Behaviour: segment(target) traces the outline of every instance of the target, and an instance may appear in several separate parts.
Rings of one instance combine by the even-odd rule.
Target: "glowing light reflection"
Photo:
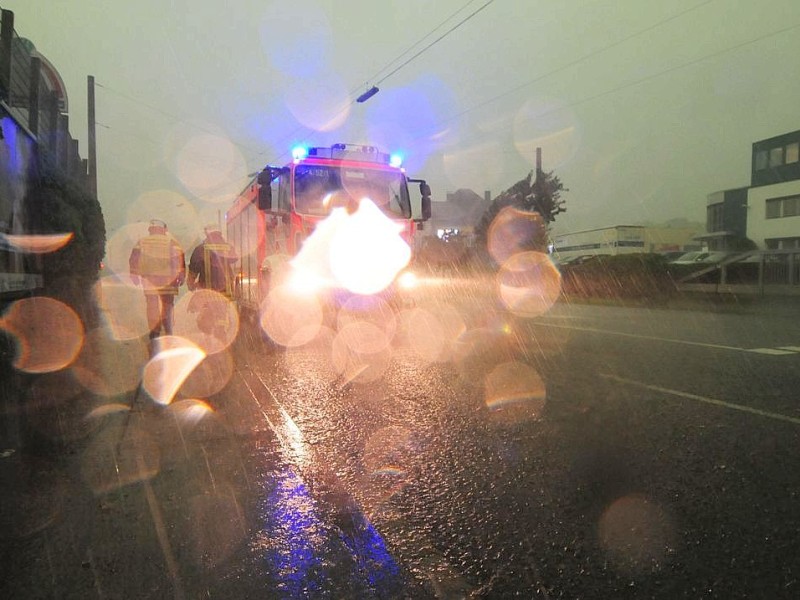
[[[156,351],[152,359],[146,364],[143,374],[143,386],[153,400],[160,404],[169,405],[186,379],[195,368],[205,358],[205,353],[190,341],[176,336],[163,336],[155,340]]]
[[[549,310],[558,299],[561,293],[561,275],[558,269],[546,254],[539,252],[522,252],[514,255],[504,262],[497,276],[498,293],[504,304],[514,313],[521,316],[532,317],[541,316]]]
[[[619,498],[607,507],[599,522],[598,531],[601,545],[612,566],[618,571],[628,576],[651,572],[662,567],[670,549],[674,544],[676,533],[674,525],[666,513],[658,504],[644,496],[636,494]]]
[[[20,251],[35,254],[43,254],[53,252],[63,247],[72,240],[74,234],[71,232],[59,234],[23,235],[4,234],[4,238],[11,246]]]
[[[44,373],[56,371],[67,367],[77,358],[84,341],[84,330],[82,322],[73,309],[58,300],[46,297],[35,297],[17,300],[0,320],[0,328],[4,329],[14,336],[17,344],[18,352],[13,364],[15,368],[30,373]]]
[[[485,403],[488,409],[492,412],[494,417],[510,423],[539,418],[546,402],[546,390],[544,382],[536,370],[528,365],[517,362],[509,362],[498,365],[485,377]]]
[[[208,356],[194,369],[184,382],[180,390],[181,395],[188,398],[207,398],[221,391],[228,383],[233,375],[234,367],[233,357],[229,349]]]
[[[332,241],[330,251],[331,269],[337,281],[345,288],[355,293],[364,294],[372,294],[382,291],[390,285],[401,270],[406,267],[411,257],[411,249],[401,236],[402,226],[392,221],[370,199],[362,199],[356,212],[350,216]]]
[[[538,213],[524,211],[512,206],[507,206],[497,214],[490,225],[487,237],[487,247],[490,254],[497,263],[502,265],[515,254],[533,250],[539,245],[543,246],[546,238],[546,231],[544,221]]]
[[[265,333],[274,341],[279,344],[288,347],[301,346],[313,340],[319,332],[323,322],[323,314],[321,306],[318,300],[312,296],[299,296],[286,286],[279,286],[272,289],[260,309],[260,324]]]
[[[265,561],[277,583],[277,590],[286,598],[334,597],[342,593],[340,589],[330,589],[332,582],[330,568],[340,569],[349,567],[342,564],[331,565],[324,556],[343,556],[342,542],[346,546],[354,560],[349,566],[352,570],[350,581],[353,597],[397,597],[405,589],[401,570],[390,554],[383,539],[373,526],[359,514],[348,514],[347,525],[344,529],[325,524],[316,511],[317,504],[302,479],[291,470],[284,470],[269,480],[270,490],[260,503],[264,524],[262,532],[253,542],[254,550],[265,556]]]
[[[175,306],[175,334],[190,340],[199,347],[207,354],[214,354],[222,351],[229,347],[236,337],[239,327],[239,315],[234,303],[223,295],[213,290],[200,290],[184,295]]]
[[[72,372],[84,387],[96,394],[109,397],[135,389],[139,381],[141,369],[148,359],[147,348],[140,338],[123,341],[114,340],[107,329],[94,329],[87,334],[85,343],[81,352],[72,368]]]

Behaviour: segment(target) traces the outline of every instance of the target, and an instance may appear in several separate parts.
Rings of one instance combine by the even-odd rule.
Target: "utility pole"
[[[542,151],[541,147],[536,147],[536,175],[537,181],[541,175],[542,169]]]
[[[544,178],[542,168],[542,151],[541,147],[536,147],[536,166],[535,179],[531,187],[535,199],[539,199],[540,196],[543,190],[542,187],[544,183]]]
[[[95,84],[94,77],[89,75],[87,81],[88,129],[88,155],[87,172],[88,188],[93,197],[97,199],[97,168],[96,145],[95,99]]]

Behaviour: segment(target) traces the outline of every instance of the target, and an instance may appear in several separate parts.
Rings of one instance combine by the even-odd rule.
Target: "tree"
[[[476,228],[476,235],[481,244],[485,246],[490,226],[502,209],[511,206],[526,212],[534,212],[539,214],[543,220],[546,228],[554,221],[557,215],[566,211],[565,201],[561,196],[562,192],[568,191],[558,177],[551,173],[538,169],[536,179],[533,181],[534,171],[532,170],[521,180],[517,182],[494,199],[487,210]],[[532,239],[532,245],[536,245]]]
[[[36,214],[36,223],[31,228],[33,233],[47,234],[52,233],[72,233],[73,237],[65,246],[42,257],[42,272],[46,294],[69,303],[86,320],[94,313],[91,293],[93,284],[97,281],[101,263],[105,250],[106,235],[104,218],[98,200],[75,183],[56,171],[49,170],[42,173],[29,188],[24,204]]]

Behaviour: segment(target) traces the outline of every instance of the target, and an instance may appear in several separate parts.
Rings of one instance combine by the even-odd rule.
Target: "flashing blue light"
[[[396,153],[391,155],[390,160],[390,166],[395,167],[399,168],[402,164],[403,160],[403,156],[400,153]]]
[[[296,146],[292,151],[292,156],[294,160],[302,160],[308,156],[308,148],[304,146]]]

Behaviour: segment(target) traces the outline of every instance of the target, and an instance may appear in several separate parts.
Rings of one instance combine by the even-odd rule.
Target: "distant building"
[[[489,202],[470,189],[460,189],[455,192],[447,192],[445,202],[437,202],[433,204],[432,210],[433,214],[429,222],[425,226],[425,234],[435,236],[446,241],[455,237],[460,237],[468,246],[473,243],[475,227],[489,207]]]
[[[676,251],[689,251],[697,248],[697,244],[694,240],[698,233],[698,229],[690,228],[656,227],[632,225],[620,225],[557,235],[552,241],[553,254],[562,261],[582,256],[601,255],[614,255],[638,253],[658,253]]]
[[[748,210],[747,217],[747,235],[763,249],[791,249],[800,248],[800,130],[753,143],[751,182],[747,199]]]
[[[745,187],[715,192],[708,195],[707,206],[706,233],[696,237],[710,250],[727,250],[736,244],[737,240],[741,240],[747,237],[747,197],[749,188]]]
[[[800,248],[800,130],[755,142],[752,146],[750,186],[712,193],[708,195],[706,233],[698,237],[712,250],[730,250],[738,240],[749,238],[761,249],[791,249]]]

